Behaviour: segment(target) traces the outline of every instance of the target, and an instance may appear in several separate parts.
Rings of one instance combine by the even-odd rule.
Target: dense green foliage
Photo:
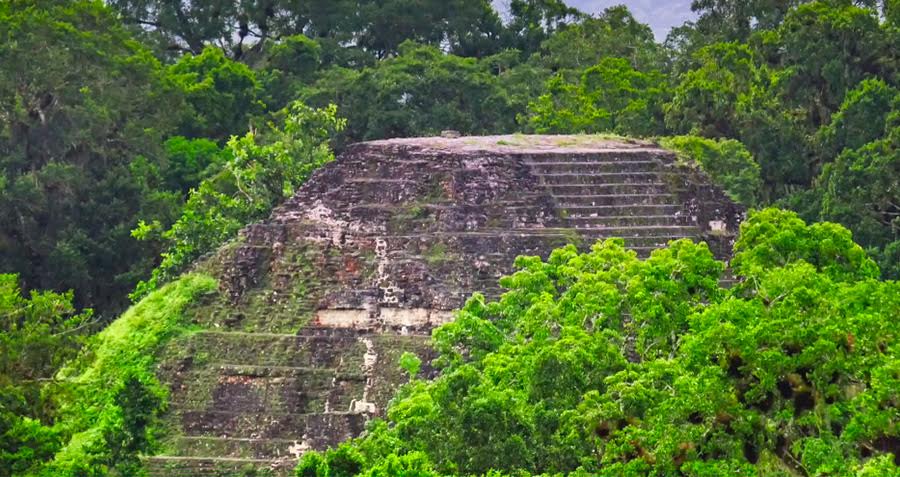
[[[264,110],[264,104],[257,98],[261,93],[261,87],[253,71],[245,65],[229,60],[219,48],[207,47],[198,55],[186,54],[167,70],[173,80],[184,92],[186,100],[193,110],[185,117],[181,130],[185,135],[204,137],[216,140],[226,139],[232,134],[245,131],[249,127],[250,119]]]
[[[168,246],[167,240],[135,240],[131,232],[140,222],[154,224],[161,230],[185,227],[185,207],[196,208],[200,199],[190,200],[189,190],[199,188],[204,178],[222,184],[223,169],[240,168],[239,162],[259,163],[258,158],[236,158],[234,148],[268,154],[251,148],[251,125],[255,120],[261,141],[272,146],[297,155],[297,164],[283,166],[304,171],[290,173],[288,189],[279,184],[274,197],[254,198],[254,213],[234,218],[237,227],[260,217],[324,160],[313,157],[325,139],[311,126],[284,133],[269,132],[268,123],[284,120],[269,116],[290,102],[281,97],[273,98],[267,88],[276,88],[277,67],[294,64],[299,47],[286,51],[290,41],[272,47],[272,72],[264,75],[226,57],[220,48],[210,47],[165,66],[142,45],[107,7],[93,1],[19,0],[0,5],[0,56],[6,74],[0,75],[0,172],[0,270],[18,273],[27,289],[74,290],[77,305],[96,307],[100,314],[112,315],[127,303],[127,295],[140,280],[148,278]],[[217,239],[193,248],[200,254],[223,240]],[[217,233],[224,238],[234,235],[234,226]],[[231,136],[247,134],[243,139],[229,144]],[[304,70],[293,68],[291,74],[302,74]],[[296,111],[279,115],[294,117]]]
[[[0,275],[0,432],[0,476],[6,477],[29,468],[35,460],[47,458],[53,451],[54,435],[41,427],[41,422],[49,422],[57,412],[48,391],[58,391],[60,384],[52,378],[65,361],[75,357],[93,322],[90,310],[78,313],[72,305],[73,295],[32,291],[27,297],[21,294],[17,275]]]
[[[735,200],[751,207],[777,206],[793,210],[807,222],[836,221],[807,226],[796,215],[767,211],[750,218],[731,266],[745,280],[731,291],[716,287],[721,267],[703,246],[681,243],[640,262],[612,241],[585,255],[559,250],[549,262],[521,259],[522,271],[506,280],[513,291],[497,304],[476,300],[435,336],[445,374],[433,384],[411,379],[385,424],[378,424],[368,438],[325,455],[311,454],[302,469],[330,468],[330,475],[573,471],[670,475],[672,465],[691,476],[728,473],[885,475],[896,471],[888,458],[878,456],[890,446],[896,450],[896,368],[885,336],[896,339],[896,285],[881,278],[900,278],[900,2],[895,0],[693,0],[697,20],[673,30],[663,45],[621,5],[590,16],[559,0],[511,0],[502,19],[490,0],[9,0],[0,3],[0,475],[132,474],[136,453],[154,446],[149,430],[165,395],[140,355],[183,327],[179,310],[209,283],[198,277],[175,279],[194,260],[236,236],[241,227],[263,218],[349,141],[433,134],[455,128],[465,134],[604,132],[655,138],[686,163],[696,165]],[[79,353],[83,341],[126,307],[129,297],[147,297]],[[420,365],[411,355],[403,368],[415,379]]]
[[[360,49],[373,56],[383,57],[396,52],[402,42],[408,40],[437,45],[446,44],[452,52],[465,55],[482,54],[496,48],[502,29],[499,17],[488,0],[426,0],[412,4],[404,0],[325,0],[248,2],[233,0],[212,0],[204,2],[149,0],[110,0],[110,4],[123,13],[125,21],[146,28],[145,35],[159,49],[199,53],[209,44],[217,45],[237,58],[253,54],[266,40],[301,34],[320,39],[327,44],[340,44]],[[539,3],[531,0],[515,0],[515,3],[526,4]]]
[[[64,445],[41,473],[52,475],[105,475],[111,466],[119,475],[135,475],[140,465],[136,452],[149,450],[153,443],[153,420],[164,408],[168,391],[156,380],[154,357],[166,342],[181,333],[189,332],[190,322],[185,316],[184,310],[202,295],[217,290],[214,279],[201,275],[185,275],[174,282],[147,296],[94,338],[83,355],[60,372],[60,378],[66,379],[69,390],[62,394],[59,427]]]
[[[411,9],[403,1],[191,2],[116,0],[105,6],[95,1],[15,0],[0,8],[3,113],[0,122],[0,270],[19,274],[26,289],[74,290],[76,303],[108,316],[123,308],[127,293],[158,266],[166,240],[134,240],[130,232],[142,221],[168,231],[180,219],[190,191],[234,158],[227,141],[268,127],[278,113],[298,100],[318,109],[335,103],[348,124],[332,145],[367,139],[434,134],[449,128],[473,135],[512,132],[606,132],[642,136],[694,135],[706,139],[740,141],[758,166],[761,182],[756,182],[753,165],[720,184],[744,203],[790,207],[809,220],[836,220],[855,231],[861,243],[879,257],[885,276],[895,276],[898,245],[895,129],[898,101],[897,2],[805,1],[779,2],[694,1],[699,20],[674,30],[665,44],[655,43],[652,32],[620,5],[590,17],[558,0],[515,0],[504,23],[487,0],[426,1]],[[704,154],[706,171],[727,170],[746,161],[730,154]],[[877,190],[859,191],[870,178],[878,178]]]
[[[129,232],[139,216],[168,222],[177,212],[177,197],[166,193],[148,174],[149,169],[164,169],[161,138],[175,127],[173,120],[185,104],[175,84],[168,80],[158,60],[129,36],[112,13],[94,2],[14,1],[0,3],[0,60],[4,72],[0,77],[0,236],[0,270],[18,273],[29,289],[73,290],[79,304],[117,308],[137,278],[146,274],[158,251],[132,239]]]
[[[757,205],[759,192],[761,188],[760,168],[745,147],[739,141],[728,139],[716,140],[693,136],[676,136],[663,139],[660,143],[666,148],[677,152],[684,163],[688,165],[697,165],[709,176],[712,181],[722,187],[732,200],[749,207]]]
[[[538,133],[587,133],[608,132],[636,136],[649,136],[661,133],[663,129],[662,101],[664,78],[658,71],[643,73],[634,69],[626,59],[609,57],[603,59],[596,65],[584,70],[577,84],[568,83],[561,72],[548,80],[545,86],[547,92],[529,104],[527,127]]]
[[[160,265],[154,270],[150,279],[139,283],[131,298],[138,299],[179,274],[192,262],[235,236],[243,226],[266,217],[276,205],[290,197],[315,169],[335,158],[326,143],[333,133],[344,127],[344,121],[335,117],[336,109],[333,105],[323,110],[314,110],[297,101],[285,112],[282,128],[270,123],[267,130],[258,136],[253,131],[240,138],[234,136],[226,146],[227,160],[221,164],[219,172],[201,181],[197,188],[191,190],[180,218],[166,231],[158,220],[150,224],[142,221],[132,234],[143,240],[158,239],[167,243]]]
[[[793,213],[768,208],[749,217],[735,246],[734,272],[741,282],[730,290],[718,285],[726,264],[716,261],[705,245],[677,240],[642,261],[615,239],[596,244],[589,253],[580,254],[571,246],[554,251],[546,262],[537,257],[519,257],[516,272],[500,281],[509,290],[495,303],[475,295],[451,322],[433,333],[440,376],[433,381],[411,380],[392,401],[385,421],[375,421],[363,437],[323,454],[308,454],[301,459],[297,475],[482,475],[496,470],[504,474],[664,475],[896,475],[897,421],[900,290],[897,282],[879,280],[877,267],[851,239],[849,231],[836,224],[807,225]],[[407,362],[404,367],[414,376],[419,363]]]
[[[215,280],[201,275],[187,275],[149,295],[101,332],[93,337],[80,355],[57,373],[54,394],[49,404],[57,408],[53,416],[46,416],[44,421],[24,418],[9,430],[5,439],[18,439],[22,446],[29,448],[29,453],[2,454],[4,469],[10,469],[17,475],[80,477],[108,475],[136,475],[140,467],[137,453],[151,450],[154,443],[154,420],[164,408],[168,391],[156,379],[154,357],[166,342],[179,334],[189,332],[191,323],[183,316],[186,307],[205,293],[215,290]],[[65,309],[56,311],[64,316]]]
[[[348,120],[348,140],[356,140],[438,134],[444,129],[454,129],[471,134],[486,134],[497,130],[504,131],[514,130],[517,111],[513,96],[517,84],[508,84],[516,80],[515,75],[523,68],[514,68],[498,74],[491,71],[495,59],[502,62],[503,58],[491,57],[482,60],[446,55],[436,48],[407,42],[401,45],[399,55],[360,71],[342,67],[334,67],[323,71],[316,82],[301,91],[301,97],[310,103],[322,106],[333,100]]]

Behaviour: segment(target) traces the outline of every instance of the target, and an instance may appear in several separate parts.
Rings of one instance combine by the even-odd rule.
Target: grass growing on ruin
[[[758,193],[761,189],[761,174],[760,167],[754,160],[750,153],[740,142],[733,140],[716,140],[693,136],[675,136],[658,139],[659,144],[665,148],[675,152],[680,163],[692,167],[699,167],[715,185],[720,186],[731,199],[746,206],[755,206],[759,201]]]
[[[59,378],[64,381],[67,392],[59,399],[63,417],[52,430],[60,435],[62,445],[54,459],[39,475],[94,475],[112,468],[124,475],[141,475],[141,464],[135,456],[153,448],[155,442],[154,429],[157,417],[165,408],[168,391],[157,380],[155,373],[157,355],[169,340],[191,331],[191,325],[185,313],[191,303],[202,295],[216,291],[216,281],[207,275],[189,274],[151,293],[95,337],[79,359],[59,372]]]
[[[425,252],[424,257],[427,263],[432,266],[440,265],[451,259],[448,249],[446,244],[438,242],[431,245]]]
[[[542,135],[529,135],[519,133],[497,137],[495,144],[500,146],[521,147],[556,147],[560,148],[573,147],[590,146],[605,142],[617,142],[629,144],[639,144],[638,140],[628,137],[610,133],[582,134]],[[470,139],[469,142],[475,145],[477,140]]]

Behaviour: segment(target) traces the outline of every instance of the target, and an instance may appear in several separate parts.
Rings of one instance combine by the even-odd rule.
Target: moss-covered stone
[[[511,271],[516,255],[546,255],[555,248],[572,243],[584,249],[599,239],[618,236],[642,255],[674,238],[707,238],[711,220],[723,221],[723,244],[735,234],[739,209],[705,181],[701,172],[677,165],[673,154],[651,144],[618,138],[514,136],[483,138],[389,140],[351,145],[340,158],[317,173],[266,221],[246,228],[240,237],[196,266],[217,278],[219,291],[192,304],[192,332],[173,341],[159,357],[158,377],[169,386],[171,398],[165,420],[164,456],[147,461],[165,477],[184,471],[200,475],[250,475],[254,472],[284,472],[303,451],[328,447],[361,432],[367,420],[383,412],[396,387],[409,379],[398,363],[405,351],[421,357],[424,377],[431,375],[430,329],[445,321],[476,290],[493,297],[502,293],[497,280]]]

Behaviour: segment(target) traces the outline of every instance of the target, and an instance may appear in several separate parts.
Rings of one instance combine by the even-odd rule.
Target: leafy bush
[[[103,3],[92,1],[13,0],[0,2],[0,64],[0,187],[0,272],[17,273],[25,289],[73,290],[75,306],[95,308],[98,314],[116,314],[127,305],[126,295],[142,275],[149,273],[159,252],[152,244],[135,242],[128,233],[140,217],[165,221],[171,216],[154,212],[178,207],[178,201],[166,198],[164,189],[138,172],[135,162],[149,163],[150,169],[163,170],[161,140],[175,129],[177,120],[186,111],[181,91],[162,66]]]
[[[509,290],[495,303],[475,294],[452,322],[433,332],[441,375],[433,381],[413,380],[402,388],[387,411],[387,420],[373,422],[364,436],[334,450],[303,456],[298,475],[404,475],[524,475],[531,473],[625,476],[686,476],[899,475],[895,453],[900,437],[896,424],[900,418],[900,335],[900,283],[875,280],[877,270],[845,229],[833,224],[806,225],[789,212],[770,209],[751,215],[736,248],[738,286],[726,290],[718,284],[726,265],[715,260],[706,245],[679,239],[641,261],[616,238],[598,244],[582,255],[572,245],[554,251],[546,262],[534,256],[517,258],[518,271],[500,282]],[[333,471],[333,462],[355,472]]]
[[[878,278],[879,271],[877,265],[853,239],[849,230],[837,224],[825,222],[808,225],[793,212],[770,208],[750,214],[746,222],[741,225],[740,235],[734,247],[736,253],[731,263],[732,268],[743,277],[758,277],[775,268],[784,267],[791,263],[802,261],[811,265],[831,279],[848,282]]]
[[[399,54],[381,61],[376,65],[358,70],[339,67],[328,68],[322,72],[314,84],[300,91],[300,98],[312,105],[324,105],[334,101],[349,121],[345,140],[353,141],[400,137],[433,136],[446,129],[455,129],[467,135],[514,131],[517,110],[513,109],[518,85],[508,83],[510,74],[494,74],[489,62],[445,54],[438,48],[408,41],[401,44]],[[526,77],[529,81],[534,77],[525,70]]]
[[[198,139],[188,139],[182,136],[177,136],[167,139],[164,145],[167,165],[164,179],[167,190],[179,191],[185,196],[189,193],[190,189],[195,187],[205,179],[217,173],[228,160],[230,151],[222,148],[214,141],[202,138]]]
[[[732,200],[747,206],[755,206],[758,202],[762,184],[759,165],[755,161],[749,152],[739,141],[728,139],[716,140],[703,138],[695,136],[677,136],[662,139],[661,143],[664,147],[676,151],[682,158],[698,165],[710,178],[713,183],[723,188]]]
[[[900,100],[900,92],[879,79],[867,79],[859,83],[854,89],[849,91],[840,108],[832,117],[830,123],[819,130],[816,136],[821,152],[826,162],[831,161],[845,149],[858,149],[869,143],[878,139],[883,135],[888,117],[895,108],[894,103]]]

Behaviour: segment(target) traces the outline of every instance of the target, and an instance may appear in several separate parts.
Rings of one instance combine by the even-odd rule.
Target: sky
[[[658,40],[664,40],[670,29],[675,26],[679,26],[688,20],[692,20],[694,16],[690,9],[691,0],[568,0],[566,3],[588,13],[599,13],[609,6],[624,4],[631,10],[636,19],[651,26]]]
[[[651,26],[658,41],[664,40],[670,29],[674,26],[679,26],[688,20],[692,20],[694,16],[690,9],[691,0],[566,0],[566,3],[588,13],[599,13],[609,6],[624,4],[631,10],[636,19]],[[495,0],[495,4],[508,4],[508,0]]]

